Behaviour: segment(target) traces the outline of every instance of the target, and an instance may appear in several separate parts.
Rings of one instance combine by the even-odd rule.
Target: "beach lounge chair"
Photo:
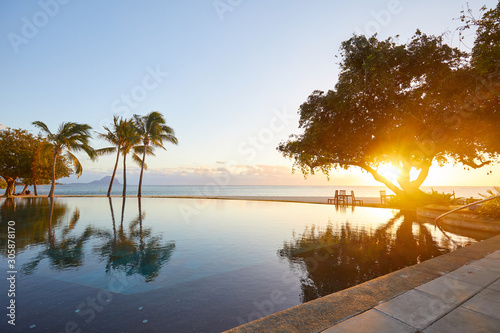
[[[352,189],[351,191],[352,205],[355,206],[356,204],[363,205],[363,200],[357,199],[356,200],[354,192]]]
[[[387,195],[385,190],[381,190],[380,192],[380,196],[381,204],[386,204],[388,203],[388,199],[390,199],[394,197],[394,195]]]
[[[346,194],[346,190],[339,190],[339,193],[337,198],[337,202],[339,205],[341,201],[343,205],[349,204],[348,203],[348,196],[350,196]]]

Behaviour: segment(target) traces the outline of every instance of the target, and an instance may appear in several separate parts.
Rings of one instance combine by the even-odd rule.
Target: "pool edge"
[[[379,304],[441,276],[457,269],[468,263],[481,258],[495,251],[500,249],[500,234],[488,239],[440,256],[430,259],[418,264],[393,272],[358,285],[320,298],[256,320],[226,331],[227,333],[256,332],[321,332],[344,320],[371,309]]]

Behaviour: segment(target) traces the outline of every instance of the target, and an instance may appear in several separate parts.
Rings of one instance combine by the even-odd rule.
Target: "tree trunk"
[[[113,184],[113,183],[115,176],[118,164],[119,163],[120,147],[117,147],[117,156],[113,172],[110,183],[109,188],[107,193],[107,197],[110,197]]]
[[[25,194],[27,189],[29,185],[27,184],[25,184],[25,185],[22,192],[21,191],[21,195],[24,195]]]
[[[51,188],[48,196],[49,198],[53,198],[54,197],[55,185],[55,180],[56,166],[56,162],[58,154],[56,150],[54,148],[54,154],[52,168],[52,179]]]
[[[36,151],[36,152],[32,166],[32,174],[34,191],[34,195],[37,196],[38,196],[37,189],[37,174],[36,170],[37,164],[39,160],[40,146]]]
[[[126,153],[123,157],[123,187],[122,196],[125,197],[126,195]]]
[[[6,190],[4,196],[8,197],[13,195],[13,194],[15,187],[15,183],[17,179],[18,178],[3,178],[6,180],[7,184]]]
[[[139,199],[142,195],[141,190],[142,186],[142,182],[144,167],[146,152],[147,146],[145,143],[144,147],[143,156],[141,164],[141,170],[139,183],[138,194]]]

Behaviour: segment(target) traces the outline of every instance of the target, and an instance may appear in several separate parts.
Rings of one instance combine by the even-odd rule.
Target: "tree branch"
[[[383,176],[379,174],[376,170],[365,164],[358,165],[358,166],[370,173],[376,181],[378,181],[384,184],[385,185],[397,195],[399,195],[403,194],[403,191],[390,181],[390,180]]]
[[[477,169],[489,164],[493,162],[491,160],[483,162],[481,160],[481,163],[479,164],[473,161],[469,161],[463,158],[462,158],[458,161],[461,162],[463,164],[468,166],[474,169]]]
[[[412,181],[410,184],[416,188],[419,188],[428,176],[430,168],[432,164],[430,163],[426,163],[420,168],[421,170],[416,180]]]

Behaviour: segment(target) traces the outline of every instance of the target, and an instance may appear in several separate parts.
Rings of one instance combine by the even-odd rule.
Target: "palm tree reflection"
[[[91,249],[85,245],[91,241],[98,244],[93,246],[98,255],[106,262],[105,270],[106,274],[120,271],[128,275],[140,275],[144,277],[146,282],[152,281],[158,276],[161,269],[170,259],[175,249],[175,241],[164,243],[160,235],[153,236],[152,228],[143,228],[143,221],[146,215],[142,210],[141,199],[138,200],[138,215],[130,221],[128,228],[124,228],[126,197],[122,202],[120,223],[117,227],[112,199],[108,198],[111,215],[112,230],[96,227],[92,224],[87,224],[83,231],[76,227],[81,220],[80,211],[76,206],[70,214],[69,206],[64,201],[52,198],[6,198],[0,206],[0,221],[23,221],[16,224],[16,245],[18,250],[24,250],[29,246],[37,246],[42,248],[40,252],[36,252],[33,258],[22,266],[22,271],[26,274],[33,274],[43,260],[48,259],[49,265],[57,270],[72,269],[83,265],[85,257],[91,257]],[[6,238],[0,238],[0,254],[6,256]],[[31,250],[36,251],[37,247]]]
[[[162,266],[169,261],[175,249],[175,242],[172,241],[162,246],[160,236],[152,236],[152,230],[149,228],[143,229],[143,221],[145,218],[145,212],[142,212],[141,199],[138,199],[138,216],[129,223],[128,231],[124,229],[124,217],[126,198],[122,198],[122,205],[120,226],[118,232],[116,230],[113,206],[111,198],[109,201],[113,224],[113,234],[105,234],[108,240],[99,250],[100,255],[107,261],[106,266],[106,272],[121,271],[128,275],[138,274],[144,276],[146,282],[152,281],[157,277]]]
[[[292,240],[284,242],[283,248],[277,252],[279,256],[288,261],[294,271],[298,271],[301,276],[302,302],[306,302],[331,293],[345,289],[385,274],[420,262],[450,251],[452,248],[447,248],[445,243],[438,243],[424,224],[415,223],[415,215],[399,212],[386,223],[375,230],[371,230],[367,227],[353,227],[348,223],[336,226],[329,223],[325,229],[317,229],[314,225],[305,228],[304,232],[299,236],[294,235]]]

